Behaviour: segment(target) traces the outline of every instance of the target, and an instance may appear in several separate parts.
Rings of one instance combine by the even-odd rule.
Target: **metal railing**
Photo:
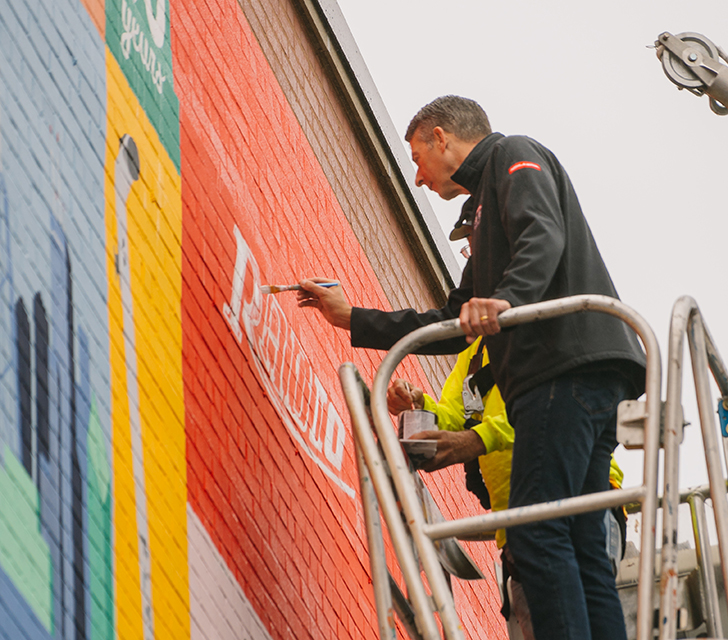
[[[646,404],[643,484],[635,488],[614,490],[439,523],[427,523],[415,489],[414,482],[389,416],[386,404],[386,391],[395,368],[408,355],[428,343],[462,335],[458,320],[450,320],[418,329],[402,339],[390,350],[376,373],[371,393],[371,416],[378,440],[374,439],[360,380],[353,364],[341,365],[340,376],[351,414],[357,445],[361,452],[361,462],[368,473],[361,477],[369,478],[390,534],[414,614],[418,633],[426,640],[438,640],[440,636],[433,608],[419,573],[419,561],[427,578],[446,638],[452,640],[464,638],[447,579],[438,559],[434,541],[450,537],[470,536],[508,526],[602,509],[638,501],[642,506],[641,554],[639,571],[637,633],[638,640],[651,639],[659,437],[661,368],[659,346],[652,330],[642,317],[618,300],[600,295],[583,295],[509,309],[498,317],[502,328],[528,322],[549,319],[576,312],[602,312],[618,317],[630,326],[641,339],[647,355]],[[384,583],[384,569],[378,560],[372,559],[373,582],[378,609],[381,638],[393,637],[392,611],[389,578]],[[366,505],[367,531],[374,531],[374,545],[378,546],[382,530],[376,531],[374,500],[369,492]],[[397,503],[398,499],[404,514],[406,526]]]
[[[709,481],[707,489],[713,504],[724,585],[728,588],[728,503],[726,499],[726,486],[721,465],[716,423],[708,376],[711,371],[723,398],[728,397],[728,373],[694,299],[684,295],[675,302],[671,318],[668,353],[664,446],[664,485],[662,502],[663,524],[659,639],[673,640],[676,632],[677,582],[677,512],[681,497],[678,486],[679,447],[682,440],[682,412],[681,408],[684,338],[687,333]],[[688,499],[693,517],[696,548],[700,565],[706,624],[709,636],[715,637],[724,635],[718,607],[717,589],[710,561],[704,507],[705,491],[695,490]],[[728,464],[727,442],[723,437],[723,452]]]
[[[341,365],[340,377],[352,418],[379,625],[380,638],[395,638],[394,610],[412,639],[435,640],[441,638],[434,612],[438,612],[447,640],[464,638],[447,578],[442,568],[435,542],[454,537],[471,539],[500,528],[632,503],[640,507],[642,518],[637,604],[637,640],[652,638],[657,507],[661,507],[663,515],[658,632],[660,640],[673,640],[676,635],[677,607],[677,513],[680,502],[690,504],[700,578],[701,604],[709,637],[718,637],[724,634],[708,536],[704,504],[709,494],[714,508],[723,583],[728,586],[728,505],[708,374],[712,373],[724,401],[728,399],[728,371],[692,297],[680,297],[673,307],[669,337],[666,400],[664,404],[664,496],[657,498],[658,450],[660,446],[661,372],[659,348],[651,328],[638,314],[618,300],[602,296],[584,295],[514,308],[498,316],[502,328],[583,311],[608,313],[626,322],[640,337],[647,353],[646,394],[644,404],[644,453],[643,484],[637,487],[603,492],[445,522],[427,522],[411,472],[390,421],[386,405],[386,390],[394,370],[405,357],[428,343],[463,335],[456,319],[421,328],[399,341],[386,356],[375,376],[370,403],[368,390],[352,364]],[[684,339],[687,334],[709,481],[707,486],[680,492],[678,488],[679,449],[683,431],[682,388]],[[409,596],[405,598],[387,569],[379,510],[381,508]],[[430,586],[434,606],[426,592],[419,570],[420,562]],[[723,455],[728,467],[728,438],[722,437]]]

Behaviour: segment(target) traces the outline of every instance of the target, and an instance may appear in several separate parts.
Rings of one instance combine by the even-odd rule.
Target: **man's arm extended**
[[[385,311],[353,307],[347,302],[340,287],[324,288],[317,285],[328,280],[320,278],[305,279],[300,282],[302,289],[296,293],[299,307],[316,307],[328,322],[336,327],[351,331],[351,344],[355,347],[388,350],[400,339],[415,329],[437,322],[458,317],[461,307],[472,295],[472,267],[469,261],[464,270],[460,286],[451,291],[446,304],[442,308],[419,312],[412,309],[397,311]],[[432,355],[458,353],[468,346],[464,338],[455,338],[427,345],[415,353]]]

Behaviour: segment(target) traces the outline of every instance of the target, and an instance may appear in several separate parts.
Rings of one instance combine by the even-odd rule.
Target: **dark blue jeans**
[[[627,382],[616,372],[573,372],[543,384],[517,398],[509,409],[509,416],[515,430],[509,507],[516,507],[609,489],[610,456],[616,444],[616,407],[627,395]],[[530,606],[535,637],[539,640],[626,640],[624,619],[605,545],[604,510],[582,515],[508,528],[508,542]]]

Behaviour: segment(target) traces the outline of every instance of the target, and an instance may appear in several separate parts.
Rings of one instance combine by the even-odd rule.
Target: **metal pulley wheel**
[[[662,66],[665,73],[670,80],[679,87],[690,89],[700,88],[704,83],[691,69],[679,56],[666,48],[661,58]],[[674,37],[686,44],[689,48],[686,54],[688,56],[702,56],[717,60],[719,56],[717,49],[713,42],[700,34],[689,32],[683,32]],[[691,61],[697,61],[696,57]]]
[[[660,57],[664,73],[679,89],[686,89],[699,96],[708,93],[711,109],[719,115],[728,115],[728,68],[720,62],[720,58],[728,61],[723,51],[709,39],[701,34],[690,32],[679,33],[675,36],[666,32],[661,34],[655,44],[662,52]]]

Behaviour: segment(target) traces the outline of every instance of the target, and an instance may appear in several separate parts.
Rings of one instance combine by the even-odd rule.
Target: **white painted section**
[[[301,450],[350,498],[355,499],[355,489],[343,480],[342,469],[348,434],[344,423],[327,394],[323,384],[315,373],[313,367],[283,311],[273,295],[261,295],[260,268],[252,251],[236,224],[233,230],[237,247],[230,300],[223,304],[222,312],[239,344],[246,338],[253,355],[253,363],[275,409]],[[246,281],[250,281],[249,296],[244,295]]]
[[[158,48],[163,48],[166,30],[166,0],[157,0],[156,9],[156,15],[152,7],[152,0],[145,0],[145,9],[149,27],[154,43]]]
[[[191,636],[191,640],[273,640],[253,609],[245,594],[215,546],[203,525],[189,504],[187,505]]]

